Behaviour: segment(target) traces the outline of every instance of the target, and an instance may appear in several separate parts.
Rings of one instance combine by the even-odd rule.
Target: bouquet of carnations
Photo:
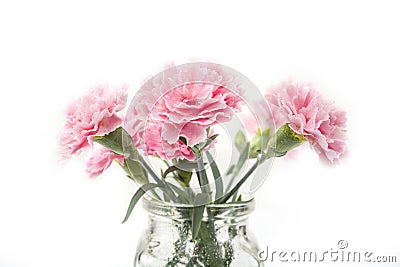
[[[124,116],[118,114],[126,107],[128,86],[112,91],[106,86],[97,86],[86,95],[71,103],[66,112],[66,121],[60,137],[64,158],[83,153],[87,156],[87,171],[90,177],[96,177],[102,173],[114,162],[119,165],[127,177],[137,183],[139,188],[133,196],[123,222],[127,221],[134,207],[141,197],[145,195],[154,201],[183,204],[192,206],[190,217],[190,239],[201,243],[208,242],[205,247],[215,247],[210,245],[216,238],[212,209],[206,209],[207,205],[245,202],[242,188],[253,180],[251,188],[256,189],[267,175],[269,168],[256,172],[274,157],[281,157],[304,143],[309,143],[323,160],[330,163],[337,162],[346,151],[345,134],[346,113],[335,107],[334,103],[323,98],[310,83],[289,80],[271,88],[263,95],[243,77],[231,69],[210,63],[191,63],[168,68],[161,73],[147,80],[137,92]],[[216,155],[230,154],[232,159],[224,160],[224,170],[219,166]],[[206,250],[202,252],[209,262],[219,263],[215,252],[212,261]],[[228,266],[232,260],[225,254],[222,266]],[[226,146],[226,140],[232,136],[232,149]],[[207,224],[207,239],[202,232],[202,225]],[[171,257],[170,266],[175,266]],[[207,223],[202,219],[207,216]]]

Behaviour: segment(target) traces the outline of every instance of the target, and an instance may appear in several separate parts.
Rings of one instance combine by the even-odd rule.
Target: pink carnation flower
[[[270,105],[274,119],[277,128],[285,123],[290,122],[290,127],[296,132],[304,136],[310,143],[323,160],[324,158],[331,163],[337,161],[346,151],[345,133],[346,121],[346,112],[334,106],[333,102],[328,102],[308,83],[299,83],[289,80],[288,82],[284,82],[280,85],[271,89],[265,96]]]
[[[149,155],[159,155],[162,159],[185,158],[193,160],[194,156],[190,149],[180,141],[179,137],[185,137],[188,146],[193,146],[207,139],[206,129],[215,124],[229,121],[235,112],[239,111],[242,104],[242,100],[239,94],[241,91],[240,86],[231,75],[207,64],[189,64],[179,68],[170,68],[164,71],[163,76],[159,75],[145,84],[138,92],[135,97],[126,118],[125,128],[131,133],[137,146],[145,151]]]
[[[127,93],[126,95],[127,86],[124,86],[119,90],[112,92],[105,86],[98,86],[92,90],[86,95],[71,103],[67,109],[66,114],[66,123],[65,123],[60,136],[60,142],[63,149],[62,153],[64,157],[68,157],[85,149],[91,146],[93,137],[104,135],[114,130],[122,124],[122,120],[116,113],[125,107],[127,99]]]
[[[124,156],[119,155],[108,149],[104,147],[98,147],[94,148],[90,157],[87,161],[86,164],[86,170],[90,177],[93,178],[98,176],[104,172],[111,164],[113,160],[117,160],[120,164],[123,164],[124,158]]]

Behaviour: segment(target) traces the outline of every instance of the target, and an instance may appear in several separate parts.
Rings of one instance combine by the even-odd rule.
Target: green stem
[[[201,153],[200,155],[197,159],[197,163],[198,171],[196,171],[200,187],[202,192],[205,193],[209,194],[210,188],[209,189],[209,184],[206,172],[204,167],[204,163],[203,158]],[[212,239],[215,239],[215,229],[213,215],[212,211],[210,209],[206,208],[209,221],[210,225],[210,234]],[[209,201],[211,202],[212,198],[211,200],[209,196]]]
[[[239,189],[250,176],[256,169],[258,166],[260,164],[269,158],[264,153],[254,164],[241,179],[235,186],[233,189],[228,192],[228,193],[218,200],[215,202],[218,204],[226,203]]]
[[[249,170],[244,176],[235,186],[235,187],[226,194],[223,197],[216,201],[217,204],[221,204],[227,202],[243,184],[247,179],[254,171],[258,166],[258,160]]]
[[[216,200],[220,198],[223,194],[223,181],[219,170],[217,165],[210,152],[208,151],[206,151],[206,155],[208,160],[214,177],[216,194],[215,193],[215,198]]]
[[[234,194],[232,198],[232,202],[236,202],[236,199],[237,201],[239,191],[237,190]]]
[[[249,152],[250,144],[251,143],[247,142],[244,148],[241,152],[236,165],[234,165],[232,173],[232,176],[226,188],[227,191],[230,190],[230,189],[232,185],[244,164],[247,159],[248,161],[249,156]]]
[[[114,161],[117,162],[117,163],[123,170],[127,175],[127,177],[133,181],[135,180],[129,176],[131,175],[127,169],[125,169],[123,165],[117,160]],[[158,195],[156,191],[152,190],[150,190],[156,199],[161,201],[161,199],[159,195]]]
[[[173,192],[173,191],[169,186],[169,185],[159,178],[155,172],[153,170],[142,157],[139,157],[139,161],[152,177],[153,177],[157,184],[158,184],[163,188],[167,190],[165,191],[172,200],[174,202],[179,203],[179,200]]]
[[[204,163],[202,155],[198,158],[197,159],[197,163],[198,171],[196,171],[196,172],[201,189],[202,192],[205,193],[209,193],[209,183],[204,166]]]

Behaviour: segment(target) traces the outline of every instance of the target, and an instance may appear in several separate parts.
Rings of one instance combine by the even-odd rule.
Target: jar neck
[[[207,210],[212,212],[213,215],[212,220],[216,222],[219,221],[241,221],[246,220],[249,214],[254,210],[255,204],[254,198],[250,196],[245,196],[244,201],[232,203],[218,204],[207,204],[204,213],[203,221],[210,221]],[[190,221],[192,217],[193,205],[175,203],[163,202],[147,196],[142,199],[143,206],[150,216],[154,218],[158,217],[175,221]]]

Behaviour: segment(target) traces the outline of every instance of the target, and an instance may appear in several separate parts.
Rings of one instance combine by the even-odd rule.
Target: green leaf
[[[219,135],[220,134],[215,134],[207,139],[210,139],[208,140],[214,141]]]
[[[165,170],[166,171],[162,173],[162,177],[165,178],[166,178],[168,174],[178,170],[180,169],[174,165],[169,167]]]
[[[192,240],[196,239],[201,225],[204,213],[205,205],[207,203],[208,199],[208,194],[204,193],[200,193],[195,196],[194,203],[195,207],[193,208],[192,219]]]
[[[140,184],[145,184],[149,182],[148,179],[148,175],[144,168],[143,167],[140,162],[133,160],[129,158],[125,158],[123,168],[127,173],[129,178]]]
[[[122,127],[118,127],[118,128],[108,134],[107,134],[103,136],[95,136],[93,140],[95,142],[107,148],[120,155],[123,155],[122,139],[123,131],[124,131]]]
[[[215,182],[216,192],[215,199],[219,199],[223,194],[223,181],[219,170],[217,165],[210,152],[208,151],[206,151],[206,155],[210,165],[213,175]]]
[[[135,146],[131,136],[122,127],[118,127],[118,128],[108,134],[101,136],[95,136],[93,140],[95,142],[111,150],[115,153],[121,155],[137,160],[138,156],[138,152]]]
[[[190,187],[190,184],[193,172],[191,171],[178,170],[175,172],[174,179],[183,187]]]
[[[131,136],[123,129],[122,142],[122,144],[124,156],[137,161],[141,161],[141,158],[137,149]]]
[[[206,141],[202,147],[201,150],[205,149],[205,148],[211,144],[218,136],[218,134],[216,134],[206,139]]]
[[[169,173],[174,172],[174,179],[183,187],[189,187],[192,175],[192,171],[191,170],[195,169],[197,167],[197,163],[193,161],[190,161],[185,159],[183,160],[177,161],[175,164],[167,168],[163,174],[163,178],[165,178]]]
[[[125,217],[122,223],[125,223],[128,219],[134,208],[136,204],[143,195],[148,191],[154,189],[158,187],[162,187],[160,185],[151,183],[147,183],[147,184],[142,185],[136,192],[133,196],[131,200]]]
[[[164,179],[169,173],[179,170],[184,170],[182,171],[192,170],[196,168],[197,168],[197,162],[193,161],[190,161],[186,159],[182,159],[184,160],[179,160],[178,162],[171,166],[166,169],[163,175]]]
[[[196,162],[192,162],[187,160],[182,160],[177,163],[167,168],[163,174],[162,173],[163,178],[166,178],[169,173],[174,172],[175,172],[173,178],[183,187],[190,187],[190,182],[192,178],[192,171],[185,171],[188,169],[193,169],[197,166]]]
[[[246,144],[246,138],[244,134],[241,130],[239,130],[236,135],[235,138],[235,145],[238,151],[240,152],[245,148]]]
[[[195,156],[197,158],[201,157],[201,153],[200,149],[196,146],[192,146],[194,147],[188,147],[190,150],[191,148],[191,150]]]
[[[170,187],[173,190],[177,193],[178,197],[181,201],[181,203],[185,203],[190,204],[191,202],[190,196],[189,196],[188,192],[185,191],[185,189],[181,189],[180,187],[168,182],[166,182]]]

